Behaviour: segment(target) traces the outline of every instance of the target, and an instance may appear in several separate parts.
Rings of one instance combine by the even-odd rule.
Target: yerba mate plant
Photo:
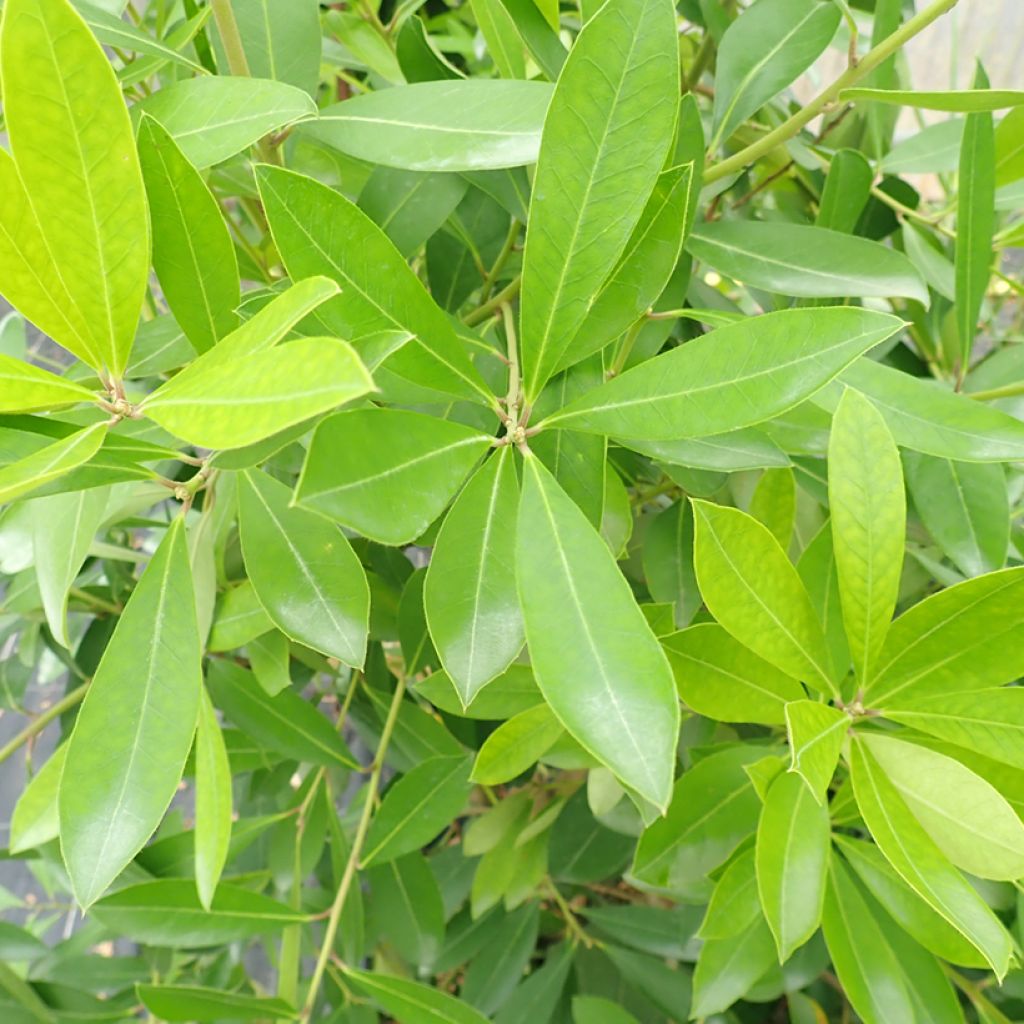
[[[0,877],[0,1019],[6,1024],[145,1021],[495,1024],[1001,1024],[1024,1020],[1021,916],[1024,814],[1024,334],[1012,248],[1024,242],[1024,95],[977,73],[962,91],[917,92],[902,47],[955,9],[958,0],[355,0],[4,0],[0,33],[0,292],[14,309],[0,324],[0,759],[13,806]]]

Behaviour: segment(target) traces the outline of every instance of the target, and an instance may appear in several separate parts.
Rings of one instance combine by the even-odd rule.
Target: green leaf
[[[344,976],[358,990],[368,996],[400,1024],[485,1024],[486,1018],[475,1009],[445,992],[405,979],[388,975],[347,968]]]
[[[534,953],[538,937],[540,905],[534,901],[520,907],[506,916],[471,962],[465,976],[460,992],[460,998],[480,1011],[491,1016],[504,1005]]]
[[[882,416],[869,400],[853,389],[846,389],[834,416],[828,451],[828,485],[833,541],[844,623],[857,679],[862,683],[869,679],[891,621],[898,596],[904,552],[906,508],[900,455]]]
[[[546,704],[539,704],[510,718],[489,735],[480,750],[473,767],[472,780],[483,785],[499,785],[511,781],[534,765],[563,734],[563,725]]]
[[[838,5],[800,0],[760,0],[729,25],[718,46],[714,106],[714,138],[709,149],[714,151],[734,130],[810,67],[830,43],[839,25],[840,11]]]
[[[271,79],[289,84],[315,95],[319,78],[322,43],[318,4],[313,0],[300,0],[285,7],[270,0],[231,0],[250,71],[255,77]]]
[[[168,985],[136,984],[136,993],[147,1010],[161,1020],[172,1022],[214,1022],[224,1020],[294,1019],[298,1013],[284,1001],[277,998],[262,998],[242,993],[188,985]]]
[[[355,768],[356,764],[344,743],[329,721],[313,706],[289,689],[270,698],[249,673],[232,663],[219,659],[211,662],[207,676],[207,684],[214,702],[230,719],[260,745],[292,759],[328,767]]]
[[[547,78],[554,81],[558,78],[567,58],[566,50],[557,33],[556,27],[546,18],[540,12],[537,0],[499,0],[514,22],[515,28],[529,51]]]
[[[623,0],[605,7],[585,25],[561,73],[546,121],[531,203],[524,263],[520,345],[526,399],[534,402],[587,315],[591,299],[616,266],[663,167],[676,114],[679,77],[674,11],[669,0]]]
[[[262,79],[222,76],[205,76],[186,79],[164,86],[133,107],[133,112],[150,115],[170,134],[188,161],[200,170],[219,164],[250,147],[262,138],[291,124],[316,116],[317,110],[312,98],[302,90],[280,82]]]
[[[720,1013],[744,996],[775,962],[775,946],[771,932],[763,918],[758,918],[754,924],[739,934],[726,939],[707,940],[701,948],[693,978],[693,1000],[690,1013],[696,1018],[705,1018]]]
[[[695,528],[695,565],[698,582],[707,607],[723,627],[742,644],[786,674],[806,682],[825,693],[836,693],[828,651],[821,624],[797,572],[767,528],[743,511],[694,500]]]
[[[507,79],[519,79],[525,77],[525,61],[523,51],[514,22],[500,0],[470,0],[470,9],[486,44],[489,53],[501,77]]]
[[[637,1024],[636,1018],[619,1005],[604,998],[593,996],[578,995],[573,997],[572,1004],[572,1018],[575,1024]]]
[[[1005,976],[1012,953],[1011,939],[988,906],[946,858],[914,816],[873,755],[860,741],[852,744],[851,774],[857,804],[873,838],[894,869],[914,891],[976,947],[999,977]]]
[[[843,744],[853,721],[845,711],[815,701],[797,700],[786,705],[785,716],[791,755],[791,771],[801,775],[817,800],[822,805],[827,804],[827,792],[832,780]]]
[[[515,584],[515,533],[519,488],[510,446],[505,446],[476,472],[452,506],[437,537],[425,580],[424,603],[431,636],[442,662],[465,705],[469,705],[484,686],[506,669],[523,647],[524,629]]]
[[[106,423],[101,422],[71,433],[25,456],[0,467],[0,506],[65,475],[72,470],[87,462],[98,452],[106,437],[108,428]]]
[[[433,42],[422,18],[410,17],[402,26],[395,41],[396,55],[407,81],[414,83],[438,80],[448,80],[461,79],[466,77],[447,60]]]
[[[569,943],[562,943],[551,951],[543,965],[535,969],[516,987],[495,1018],[496,1024],[535,1024],[539,1021],[550,1020],[560,1001],[572,965],[574,949]]]
[[[720,220],[696,224],[685,246],[692,255],[717,271],[748,286],[797,297],[908,297],[928,305],[928,290],[915,267],[902,253],[871,240],[820,227],[781,222],[731,221]]]
[[[751,425],[784,413],[825,385],[858,357],[899,331],[902,325],[895,317],[862,309],[837,307],[818,309],[795,309],[766,314],[721,328],[637,366],[569,404],[542,424],[642,440],[668,440],[715,435]]]
[[[1024,105],[1024,92],[983,88],[960,91],[922,91],[861,88],[842,89],[838,97],[840,102],[873,102],[905,106],[921,109],[957,113],[987,112]]]
[[[769,787],[762,812],[756,838],[756,869],[758,888],[765,917],[775,939],[780,964],[785,963],[796,949],[803,945],[817,929],[821,918],[830,850],[830,824],[828,808],[814,796],[802,778],[795,774],[783,773]]]
[[[77,900],[86,908],[96,900],[155,832],[177,789],[192,742],[198,714],[201,685],[201,649],[183,519],[174,521],[130,598],[103,655],[69,739],[59,796],[61,848]]]
[[[384,544],[397,545],[412,542],[438,517],[479,458],[492,445],[491,437],[461,424],[399,409],[366,409],[338,414],[323,421],[316,429],[296,492],[296,502]]]
[[[138,133],[139,155],[146,187],[153,230],[153,263],[167,304],[197,352],[205,352],[238,325],[236,310],[240,301],[239,271],[233,242],[219,205],[200,174],[183,155],[171,136],[151,117],[143,116]]]
[[[833,155],[822,193],[817,217],[815,221],[816,226],[850,234],[854,233],[862,213],[869,200],[875,172],[868,160],[859,150],[841,149]]]
[[[9,845],[10,853],[15,854],[37,847],[59,837],[58,790],[67,749],[65,743],[60,745],[30,780],[19,796],[11,816]]]
[[[1008,802],[987,782],[954,759],[915,743],[908,743],[890,736],[863,734],[862,741],[906,805],[940,850],[958,867],[978,877],[1009,882],[1024,876],[1024,825]]]
[[[1019,180],[1024,176],[1024,120],[1024,108],[1016,108],[1000,120],[996,128],[996,160],[995,169],[997,186],[1004,186]]]
[[[893,623],[877,662],[875,673],[866,690],[867,707],[890,706],[916,701],[919,697],[1002,685],[1024,675],[1024,568],[1017,567],[967,580],[932,595],[910,608]]]
[[[544,698],[570,734],[621,779],[662,809],[669,803],[679,719],[678,703],[669,665],[604,542],[577,507],[535,457],[527,457],[517,533],[517,576],[532,664]]]
[[[205,69],[190,58],[119,17],[97,5],[80,0],[74,0],[74,4],[98,40],[104,45],[154,57],[177,64],[203,74]]]
[[[351,341],[371,368],[383,359],[389,372],[421,386],[455,397],[494,402],[445,314],[436,305],[389,238],[347,198],[312,179],[282,169],[262,165],[257,168],[257,181],[276,245],[293,280],[320,273],[336,280],[343,293],[320,313],[333,330]],[[382,350],[381,336],[388,342]]]
[[[409,170],[455,172],[513,167],[536,163],[544,120],[552,95],[552,86],[542,82],[477,80],[425,82],[367,93],[323,109],[318,119],[302,131],[349,155],[376,164]]]
[[[88,330],[90,364],[118,380],[127,364],[146,287],[149,258],[149,226],[144,188],[129,117],[112,66],[88,27],[67,0],[54,0],[42,6],[35,0],[10,0],[5,4],[0,46],[5,123],[17,167],[50,258],[55,262],[69,300]]]
[[[736,935],[763,919],[757,882],[754,846],[748,846],[730,861],[718,877],[697,936],[703,940],[726,939]]]
[[[219,945],[279,931],[289,925],[304,923],[307,919],[305,914],[260,894],[231,885],[220,884],[208,911],[199,903],[194,883],[190,879],[143,882],[123,888],[92,905],[90,915],[111,932],[139,942],[157,946],[186,947]]]
[[[240,538],[248,574],[258,599],[273,622],[289,637],[355,668],[362,667],[365,657],[371,597],[363,568],[345,536],[336,526],[303,509],[290,507],[291,491],[266,473],[248,471],[241,478],[239,493]]]
[[[232,828],[232,774],[224,741],[210,697],[204,687],[200,698],[195,745],[195,871],[197,892],[201,903],[206,910],[210,909],[223,868],[227,858]]]
[[[690,621],[702,603],[693,567],[693,515],[688,501],[680,500],[657,514],[644,533],[642,555],[644,573],[651,596],[657,601],[674,604],[674,619],[677,625],[684,625]],[[677,670],[677,685],[680,677]]]
[[[33,547],[37,581],[47,622],[54,639],[64,647],[70,649],[66,618],[69,592],[85,561],[98,530],[106,515],[111,490],[101,487],[35,499],[33,503]]]
[[[388,790],[370,826],[362,857],[361,867],[384,863],[426,846],[463,811],[471,789],[469,782],[469,760],[464,757],[439,757],[424,761],[407,773]]]
[[[212,449],[227,449],[247,446],[371,392],[375,385],[353,348],[346,342],[332,338],[304,338],[249,356],[240,364],[221,358],[205,366],[197,360],[188,373],[174,377],[145,400],[141,409],[148,418],[189,443]]]
[[[453,682],[445,672],[435,672],[417,685],[417,691],[439,709],[464,718],[484,720],[505,720],[541,703],[543,699],[537,687],[529,666],[513,664],[503,673],[484,687],[470,703],[464,707],[460,696]]]
[[[680,696],[686,705],[701,715],[724,722],[752,722],[771,725],[783,723],[789,702],[802,700],[806,694],[798,682],[746,648],[717,623],[702,623],[665,637],[662,641],[674,673]]]
[[[0,392],[0,413],[14,413],[44,411],[94,400],[95,394],[82,386],[48,371],[11,356],[0,354],[0,381],[2,385]]]
[[[218,598],[211,632],[207,644],[209,652],[225,652],[243,646],[270,631],[274,625],[261,604],[249,579],[223,592]]]

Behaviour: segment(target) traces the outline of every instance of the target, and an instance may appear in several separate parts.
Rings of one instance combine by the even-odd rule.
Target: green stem
[[[504,304],[509,302],[518,295],[521,287],[522,279],[520,274],[508,286],[464,317],[463,322],[468,326],[473,326],[486,320]]]
[[[711,165],[705,170],[704,181],[706,185],[744,169],[793,137],[838,98],[841,91],[851,87],[875,69],[933,22],[956,6],[959,0],[936,0],[931,5],[910,19],[873,49],[856,65],[849,68],[806,106],[764,137],[727,159]]]
[[[210,0],[213,16],[224,47],[229,69],[232,75],[240,77],[251,77],[250,71],[237,23],[230,0]]]
[[[88,688],[88,683],[85,683],[71,691],[59,701],[41,713],[16,736],[0,749],[0,763],[6,760],[18,749],[38,734],[52,721],[83,700]]]
[[[611,368],[608,373],[609,378],[616,377],[622,372],[640,333],[649,316],[645,316],[639,320],[630,328],[616,354]]]
[[[1024,382],[1016,382],[995,388],[963,393],[968,397],[978,401],[987,401],[1024,395]]]
[[[521,229],[521,225],[517,220],[513,220],[502,248],[497,257],[491,269],[486,275],[481,294],[481,301],[486,302],[490,296],[496,281],[513,251]]]
[[[324,936],[302,1014],[306,1021],[311,1016],[327,965],[330,959],[344,906],[356,874],[359,861],[371,821],[384,763],[384,759],[397,719],[405,691],[405,681],[402,677],[398,682],[381,735],[372,768],[362,812],[335,899],[331,907]]]

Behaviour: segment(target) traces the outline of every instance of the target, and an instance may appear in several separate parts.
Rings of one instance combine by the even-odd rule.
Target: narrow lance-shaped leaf
[[[104,421],[71,433],[27,456],[0,467],[0,505],[13,500],[51,481],[55,480],[88,461],[98,452],[106,437],[108,428]]]
[[[506,668],[524,645],[524,632],[515,583],[515,529],[519,492],[511,446],[506,446],[479,469],[452,506],[437,537],[425,581],[424,604],[431,635],[442,663],[467,706],[482,687]]]
[[[829,499],[833,541],[845,627],[857,679],[863,685],[870,677],[871,669],[883,645],[896,604],[902,570],[906,511],[902,470],[899,454],[884,420],[868,399],[848,388],[834,416],[829,446]]]
[[[990,112],[1024,105],[1024,91],[992,89],[984,87],[960,91],[925,91],[854,88],[841,90],[838,98],[840,102],[875,102],[913,107],[919,109],[958,113]]]
[[[621,779],[660,808],[667,807],[671,791],[679,713],[674,684],[668,663],[604,542],[535,456],[527,458],[517,534],[517,578],[531,656],[539,685],[546,700],[568,731]]]
[[[564,732],[562,724],[546,704],[539,704],[505,721],[484,742],[474,763],[472,775],[473,780],[483,785],[497,785],[511,781],[534,765],[555,743]]]
[[[197,892],[204,909],[210,911],[217,886],[227,857],[232,827],[232,774],[221,730],[209,695],[203,687],[201,693],[195,742],[196,781],[195,786],[195,871]]]
[[[81,385],[19,359],[0,353],[0,413],[17,413],[49,410],[69,405],[92,401],[95,397],[94,393]],[[4,227],[0,224],[0,240]]]
[[[10,0],[4,6],[0,53],[5,122],[20,177],[24,183],[41,232],[70,298],[88,327],[91,353],[101,361],[96,367],[119,379],[127,363],[145,291],[149,260],[149,227],[143,183],[129,118],[114,71],[94,36],[68,0],[40,4],[34,0]]]
[[[384,974],[346,968],[345,977],[358,990],[364,993],[401,1024],[485,1024],[487,1019],[477,1010],[446,992],[405,979]]]
[[[591,297],[613,269],[641,214],[665,161],[679,90],[678,50],[674,10],[669,0],[625,0],[607,5],[585,25],[561,73],[547,117],[531,202],[523,276],[521,351],[526,399],[534,402],[585,317]]]
[[[786,705],[785,714],[791,757],[791,771],[801,775],[817,801],[821,804],[827,803],[827,792],[837,766],[841,749],[852,723],[850,716],[844,711],[815,701],[798,700]]]
[[[78,902],[87,907],[97,899],[156,830],[177,789],[195,730],[201,686],[200,650],[195,601],[182,518],[173,523],[130,598],[100,662],[69,741],[59,796],[62,853]]]
[[[260,1021],[270,1019],[287,1020],[297,1016],[296,1011],[281,999],[250,996],[243,993],[189,985],[168,985],[136,984],[136,991],[141,1002],[155,1017],[167,1022],[214,1022],[226,1019]]]
[[[57,838],[59,834],[58,800],[58,790],[68,744],[62,743],[32,778],[19,796],[11,817],[9,847],[12,854],[22,852]]]

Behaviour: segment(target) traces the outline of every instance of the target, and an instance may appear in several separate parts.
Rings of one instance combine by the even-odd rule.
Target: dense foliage
[[[3,868],[33,877],[32,893],[0,891],[0,1018],[6,1023],[246,1020],[421,1024],[727,1024],[999,1024],[1024,1018],[1018,906],[1024,844],[1024,542],[1017,522],[1024,488],[1024,366],[1018,284],[1003,257],[1024,238],[1024,93],[991,88],[980,65],[969,91],[914,92],[901,48],[957,5],[950,0],[546,0],[88,0],[5,0],[1,33],[0,292],[16,310],[0,323],[0,693],[8,739],[0,754],[19,786]],[[826,58],[840,76],[809,96]]]

